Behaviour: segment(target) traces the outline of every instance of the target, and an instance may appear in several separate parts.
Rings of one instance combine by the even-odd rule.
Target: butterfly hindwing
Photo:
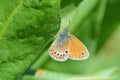
[[[49,55],[55,60],[62,62],[62,61],[66,61],[68,59],[69,55],[69,40],[63,41],[61,41],[57,38],[52,44],[50,47],[49,51]]]

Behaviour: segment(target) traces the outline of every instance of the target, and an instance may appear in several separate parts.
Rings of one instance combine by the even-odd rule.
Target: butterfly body
[[[49,54],[54,60],[61,61],[59,62],[65,61],[69,58],[75,60],[80,60],[87,59],[89,55],[89,53],[87,49],[86,48],[82,42],[81,44],[81,40],[80,42],[76,37],[72,35],[68,32],[68,28],[65,28],[63,32],[61,32],[52,44],[49,49]],[[82,55],[83,54],[85,55]]]

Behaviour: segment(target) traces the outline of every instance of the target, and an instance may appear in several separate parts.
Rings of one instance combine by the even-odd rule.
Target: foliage
[[[118,80],[120,73],[120,65],[119,60],[120,52],[119,48],[120,42],[119,34],[120,36],[120,15],[119,17],[120,12],[119,8],[120,2],[119,0],[91,0],[93,1],[87,0],[46,0],[1,0],[0,5],[0,61],[0,80],[14,80],[23,78],[23,80],[33,80],[37,77],[33,75],[27,75],[23,76],[28,69],[43,69],[45,73],[36,78],[38,78],[45,80],[71,80],[80,79],[84,80],[89,79],[114,79]],[[55,61],[49,57],[48,53],[48,49],[50,45],[55,38],[58,33],[66,27],[67,25],[71,33],[81,40],[87,47],[90,53],[90,57],[88,60],[80,61],[67,60],[66,62],[59,62]],[[70,24],[68,23],[70,19]]]

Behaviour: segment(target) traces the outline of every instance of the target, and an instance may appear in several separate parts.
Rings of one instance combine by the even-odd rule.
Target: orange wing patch
[[[70,48],[70,53],[69,57],[74,60],[80,60],[87,59],[89,57],[89,53],[87,49],[82,42],[75,37],[76,36],[71,35],[70,42],[69,40]]]
[[[63,54],[59,54],[56,50],[55,52],[54,46],[51,46],[50,51],[50,55],[56,58],[57,59],[64,59],[65,56],[68,56],[68,54],[65,54],[63,51]]]

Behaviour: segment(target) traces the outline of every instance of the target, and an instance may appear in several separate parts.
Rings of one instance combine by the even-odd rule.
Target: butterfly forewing
[[[72,34],[69,41],[70,51],[69,58],[75,60],[83,60],[88,58],[89,57],[89,53],[87,49],[83,43],[74,36]]]

